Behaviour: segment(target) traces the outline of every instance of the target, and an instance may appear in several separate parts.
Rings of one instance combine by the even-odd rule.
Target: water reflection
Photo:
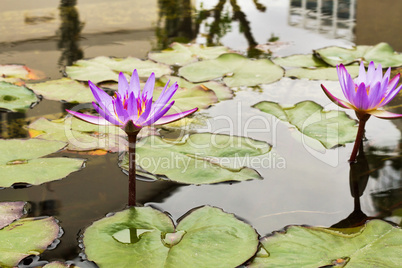
[[[248,43],[248,56],[253,57],[257,57],[262,54],[262,50],[254,49],[259,44],[255,39],[251,29],[250,22],[245,14],[242,10],[237,0],[219,0],[213,8],[204,10],[202,1],[199,9],[193,17],[192,14],[192,8],[189,0],[158,0],[159,11],[159,16],[156,31],[158,42],[156,49],[163,49],[173,42],[187,43],[195,39],[199,33],[201,27],[205,30],[201,33],[206,39],[206,46],[222,45],[220,39],[232,30],[232,23],[236,21],[240,24],[240,31],[244,36]],[[253,0],[256,9],[264,13],[267,7],[256,0]]]
[[[80,33],[83,28],[84,24],[80,22],[79,18],[79,14],[76,8],[77,0],[62,0],[59,7],[61,24],[60,23],[59,33],[60,39],[58,43],[58,47],[61,51],[61,55],[58,62],[59,66],[72,65],[74,61],[78,60],[83,58],[83,52],[79,45]]]
[[[350,40],[354,39],[356,0],[292,0],[290,6],[288,20],[289,25],[303,28],[313,30],[320,33],[325,33],[332,37],[337,38],[341,37]]]

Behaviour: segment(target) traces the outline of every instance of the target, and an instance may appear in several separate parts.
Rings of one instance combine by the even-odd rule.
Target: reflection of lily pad
[[[332,80],[337,81],[338,79],[338,75],[335,67],[320,67],[318,68],[298,68],[286,70],[285,75],[287,77],[289,77],[304,78],[312,80]],[[357,77],[359,73],[359,66],[351,65],[347,66],[345,66],[352,78]]]
[[[383,221],[378,220],[374,220],[367,223],[359,232],[348,234],[344,231],[340,232],[335,230],[317,227],[290,226],[283,232],[276,232],[271,235],[261,239],[262,247],[268,253],[260,257],[256,257],[248,267],[391,267],[400,267],[402,260],[402,230]]]
[[[389,44],[385,43],[380,43],[374,46],[357,46],[349,49],[345,48],[337,47],[329,47],[316,50],[315,49],[315,53],[322,59],[330,65],[335,66],[338,64],[343,63],[344,65],[352,63],[357,61],[364,60],[366,67],[372,60],[377,64],[381,64],[383,68],[402,66],[402,55],[395,52]]]
[[[268,153],[271,148],[267,143],[242,137],[223,135],[216,135],[208,133],[194,134],[183,142],[172,143],[155,136],[148,137],[138,143],[137,150],[138,156],[137,163],[141,168],[150,173],[159,175],[163,175],[174,181],[189,184],[205,184],[222,182],[227,181],[241,181],[261,178],[257,172],[244,166],[248,159]],[[126,155],[121,166],[126,169],[128,168],[128,159]]]
[[[189,89],[202,85],[205,90],[209,89],[214,91],[219,101],[225,100],[234,98],[233,97],[233,91],[228,87],[222,84],[215,81],[211,81],[203,83],[193,83],[189,82],[186,80],[179,77],[171,76],[163,76],[157,81],[157,85],[162,86],[163,86],[170,80],[171,85],[175,82],[177,82],[179,86],[179,87]],[[200,107],[196,105],[195,105],[193,106]]]
[[[282,78],[284,72],[282,68],[276,65],[271,61],[267,59],[252,60],[235,53],[226,53],[213,60],[206,60],[189,64],[179,69],[179,74],[188,80],[195,82],[202,82],[222,77],[225,84],[230,87],[247,86],[253,86],[261,84],[271,83]]]
[[[205,206],[192,211],[180,220],[176,228],[170,218],[165,214],[149,207],[135,207],[117,213],[110,217],[104,218],[94,223],[86,229],[83,240],[86,254],[89,260],[93,261],[100,267],[224,267],[237,267],[254,255],[258,245],[258,239],[255,230],[247,224],[235,218],[232,214],[228,214],[217,208]]]
[[[107,81],[118,81],[118,73],[123,72],[131,76],[134,69],[137,69],[139,76],[143,78],[148,78],[153,71],[156,77],[172,73],[169,66],[147,60],[142,60],[130,57],[124,58],[113,58],[101,56],[87,60],[79,60],[72,65],[66,67],[66,72],[70,78],[82,81],[87,81],[89,80],[96,84],[97,83]]]
[[[21,86],[14,85],[9,83],[0,81],[0,108],[2,108],[13,111],[18,111],[22,112],[27,109],[29,109],[32,105],[38,101],[36,95],[30,90],[25,87]]]
[[[182,66],[200,59],[206,60],[207,59],[213,59],[217,58],[221,54],[229,52],[229,48],[222,46],[206,47],[202,45],[196,44],[187,45],[178,43],[172,43],[171,48],[158,52],[149,53],[148,57],[153,60],[166,64],[171,65],[178,65]]]
[[[355,140],[357,129],[356,122],[348,117],[345,112],[333,111],[323,111],[323,107],[312,101],[305,101],[298,103],[294,106],[289,108],[284,108],[273,102],[263,101],[252,106],[264,112],[271,114],[284,121],[288,122],[296,127],[303,134],[319,141],[327,148],[331,148],[338,145],[344,145],[345,143],[352,142]]]
[[[43,158],[41,157],[57,151],[65,147],[66,143],[55,141],[50,141],[35,139],[22,140],[16,139],[12,139],[8,140],[0,140],[0,150],[2,153],[0,157],[0,172],[1,176],[0,181],[0,187],[9,187],[16,183],[25,183],[33,185],[38,185],[47,182],[60,179],[65,177],[70,173],[81,169],[84,161],[85,160],[61,157]]]
[[[59,227],[57,224],[55,219],[51,217],[40,218],[30,218],[20,219],[8,223],[4,228],[0,229],[0,267],[15,267],[24,258],[31,255],[38,255],[44,251],[57,237],[59,233]],[[20,218],[23,213],[23,202],[14,202],[17,203],[15,212],[16,218]],[[0,219],[2,216],[2,208],[4,204],[8,207],[14,206],[12,202],[9,203],[0,203]]]
[[[26,86],[32,89],[36,94],[41,95],[45,98],[51,100],[82,103],[91,102],[95,100],[91,91],[88,86],[74,80],[67,78],[63,78],[61,79],[48,81],[40,83],[35,83],[26,84]]]

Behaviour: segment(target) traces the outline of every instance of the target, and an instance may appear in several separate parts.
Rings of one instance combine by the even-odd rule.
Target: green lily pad
[[[1,202],[0,205],[0,229],[8,225],[14,221],[20,218],[24,213],[24,208],[26,203],[21,201],[22,202]]]
[[[182,76],[188,80],[194,82],[202,82],[222,77],[225,84],[230,87],[247,86],[255,86],[255,85],[271,83],[276,81],[283,77],[284,72],[282,68],[267,59],[252,60],[235,53],[227,53],[221,55],[217,58],[212,60],[206,60],[189,64],[179,69],[179,75]]]
[[[115,58],[100,56],[86,60],[79,60],[72,65],[66,67],[66,72],[70,78],[82,81],[87,81],[89,80],[95,84],[106,81],[118,81],[118,72],[124,72],[130,77],[134,69],[137,69],[139,77],[147,79],[153,71],[156,77],[169,74],[172,72],[169,66],[158,63],[148,60],[143,60],[136,58],[129,57],[125,58]]]
[[[13,202],[5,203],[8,210],[11,207],[15,207],[15,216],[18,219],[12,221],[4,227],[0,229],[0,267],[15,267],[24,258],[31,255],[38,255],[41,253],[58,237],[60,229],[56,221],[53,217],[30,218],[20,219],[23,213],[23,208],[24,202],[16,202],[13,206]],[[4,207],[3,203],[0,203],[0,210]],[[0,219],[3,215],[3,211],[0,211]]]
[[[248,267],[348,267],[352,268],[357,267],[364,267],[368,268],[373,267],[400,267],[402,260],[402,230],[378,219],[369,222],[357,233],[348,234],[335,230],[317,227],[290,226],[283,232],[276,232],[271,235],[261,239],[262,247],[268,253],[264,256],[256,257]]]
[[[180,88],[182,88],[191,89],[195,87],[200,86],[206,91],[209,89],[215,92],[216,96],[217,97],[219,101],[231,99],[233,98],[233,90],[232,90],[228,87],[222,84],[215,81],[211,81],[203,83],[192,83],[182,78],[173,76],[163,76],[157,81],[156,85],[158,86],[162,86],[162,87],[170,80],[171,85],[172,83],[177,82]],[[200,107],[196,105],[195,105],[193,106]],[[176,95],[173,97],[176,98]]]
[[[285,75],[286,77],[297,78],[304,78],[312,80],[330,80],[337,81],[338,79],[338,75],[335,67],[320,67],[318,68],[297,68],[286,70]],[[357,77],[359,73],[359,66],[353,65],[348,65],[350,66],[345,66],[352,78]]]
[[[312,54],[308,54],[306,55],[293,55],[285,57],[278,57],[273,59],[273,62],[281,66],[288,67],[306,67],[304,68],[310,67],[308,68],[317,67],[326,67],[329,65],[328,64],[324,62],[324,61]]]
[[[9,187],[16,183],[25,183],[33,185],[38,185],[47,182],[60,179],[65,177],[72,172],[79,170],[83,167],[84,159],[77,159],[61,157],[43,158],[41,157],[48,154],[53,153],[64,148],[66,143],[55,141],[49,141],[37,139],[30,139],[26,140],[16,139],[11,139],[9,140],[0,140],[0,150],[3,152],[0,157],[0,173],[2,174],[0,180],[0,187]]]
[[[180,220],[176,228],[170,218],[165,214],[149,207],[134,207],[117,213],[110,217],[104,218],[94,223],[86,229],[83,240],[86,254],[89,260],[93,261],[100,267],[187,267],[235,267],[243,263],[255,254],[258,244],[258,238],[254,229],[247,224],[235,218],[233,214],[228,214],[217,208],[205,206],[191,211]]]
[[[61,262],[55,261],[50,263],[49,263],[43,266],[43,268],[68,268],[72,266]],[[76,267],[78,266],[73,266]]]
[[[71,103],[86,103],[91,102],[95,100],[91,91],[89,87],[86,85],[77,81],[67,78],[60,78],[62,79],[48,81],[40,83],[27,83],[26,86],[34,91],[37,95],[41,95],[45,98],[50,100],[70,102]]]
[[[125,137],[126,135],[123,130],[115,126],[102,126],[89,123],[74,117],[67,117],[69,118],[50,121],[44,118],[40,118],[30,124],[28,127],[32,137],[48,140],[60,141],[68,143],[67,149],[75,151],[88,151],[98,149],[115,152],[126,149],[127,144]]]
[[[261,179],[260,175],[254,170],[248,167],[244,167],[244,163],[248,163],[247,159],[263,155],[269,152],[271,148],[267,143],[250,139],[249,138],[207,133],[191,134],[185,141],[179,142],[169,142],[157,136],[150,136],[142,140],[137,145],[137,165],[150,174],[163,175],[173,181],[189,184],[207,184],[228,181],[241,181],[253,179]],[[124,169],[128,170],[128,157],[126,155],[121,164]]]
[[[2,81],[0,81],[0,109],[2,108],[8,110],[16,112],[23,112],[31,107],[31,106],[39,101],[35,94],[32,91],[25,87],[16,85]]]
[[[317,140],[327,149],[332,148],[338,145],[343,145],[349,142],[354,142],[357,132],[356,122],[348,117],[345,112],[333,111],[323,111],[323,107],[312,101],[305,101],[298,103],[294,106],[289,108],[282,107],[276,103],[267,101],[263,101],[254,105],[253,107],[275,116],[282,121],[288,122],[295,127],[302,133],[307,136]]]
[[[24,65],[16,64],[12,64],[8,65],[0,65],[0,81],[3,81],[12,83],[19,82],[23,80],[36,80],[45,78],[45,76],[42,72],[31,69]]]
[[[189,45],[178,43],[172,43],[170,48],[162,51],[163,52],[153,52],[148,54],[148,57],[153,60],[159,62],[169,65],[177,65],[181,66],[200,60],[214,59],[222,54],[230,52],[229,48],[222,46],[206,47],[202,45],[197,44],[193,44]]]
[[[316,50],[314,51],[319,57],[330,65],[335,66],[338,64],[342,63],[345,65],[355,62],[363,60],[366,66],[373,60],[376,64],[381,64],[383,68],[392,67],[397,67],[402,65],[402,55],[395,52],[389,44],[385,43],[380,43],[374,46],[357,46],[350,49],[338,47],[329,47]]]

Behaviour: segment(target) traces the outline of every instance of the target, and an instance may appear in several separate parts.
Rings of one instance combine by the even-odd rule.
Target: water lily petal
[[[197,108],[195,108],[184,112],[168,115],[162,117],[157,121],[156,121],[155,125],[160,125],[173,122],[174,121],[178,120],[195,112],[199,109]]]
[[[373,109],[378,108],[378,104],[380,103],[383,98],[384,94],[382,90],[380,81],[379,81],[371,87],[370,90],[368,97],[369,104],[367,109],[369,110]]]
[[[90,88],[95,99],[99,105],[103,110],[106,110],[110,113],[108,114],[112,114],[114,113],[113,108],[112,97],[110,96],[105,92],[90,81],[88,81],[88,84]]]
[[[383,110],[374,110],[366,112],[368,113],[379,118],[388,119],[394,119],[402,117],[402,114],[398,114],[390,112]]]
[[[152,98],[155,82],[155,75],[153,72],[148,79],[143,89],[142,94],[142,101],[147,101]]]
[[[349,103],[340,99],[337,98],[333,95],[321,84],[321,86],[324,92],[331,101],[337,105],[343,108],[353,109],[353,106]]]
[[[146,100],[145,106],[145,110],[143,112],[135,122],[136,125],[140,125],[143,126],[143,122],[147,120],[150,114],[152,106],[152,96],[147,102]]]
[[[383,106],[387,104],[401,91],[402,87],[402,85],[400,85],[400,86],[396,88],[391,90],[384,99],[380,106],[382,107]]]
[[[121,125],[118,120],[117,120],[115,115],[112,115],[105,113],[105,111],[98,106],[95,102],[92,102],[92,104],[94,108],[99,114],[100,116],[112,124],[117,125]]]
[[[355,101],[356,103],[355,107],[360,110],[367,110],[368,106],[369,108],[369,103],[367,91],[366,86],[364,83],[361,83],[358,87],[356,92]]]
[[[376,71],[374,62],[372,60],[369,64],[366,76],[366,80],[365,84],[368,85],[370,85],[373,80],[374,82],[375,75],[375,71]]]
[[[122,96],[124,96],[128,95],[129,85],[127,80],[125,76],[122,72],[119,73],[118,84],[118,93]]]
[[[131,92],[133,92],[136,99],[140,96],[141,90],[140,86],[140,82],[137,70],[135,69],[132,74],[130,81],[129,87]]]
[[[370,81],[370,85],[372,85],[372,84],[382,80],[382,69],[381,64],[378,64],[377,68],[374,73],[373,78],[373,79],[374,80]]]
[[[166,105],[170,100],[177,90],[178,88],[176,81],[169,89],[162,93],[157,100],[153,105],[155,108],[152,110],[151,115],[159,113]]]
[[[366,71],[365,70],[364,64],[362,61],[360,64],[359,70],[359,74],[357,78],[356,79],[356,84],[365,83],[367,83]]]
[[[145,126],[150,125],[154,123],[158,120],[164,115],[166,114],[168,110],[172,107],[175,101],[173,101],[167,105],[163,110],[161,110],[157,113],[152,116],[151,116],[142,124]]]
[[[349,95],[350,89],[350,87],[354,88],[354,83],[351,77],[347,72],[342,63],[341,65],[337,66],[336,65],[338,76],[338,78],[340,82],[341,88],[346,98],[349,99],[350,93]]]
[[[126,100],[126,105],[125,105],[127,108],[127,112],[130,117],[130,121],[131,120],[135,121],[138,117],[138,112],[137,101],[134,95],[134,92],[131,92]]]
[[[121,125],[125,125],[130,118],[127,112],[124,108],[122,101],[118,93],[113,101],[116,117],[116,118],[120,123]]]
[[[90,115],[84,114],[70,110],[66,109],[67,112],[83,120],[93,124],[102,125],[111,125],[111,123],[104,118],[102,117]]]

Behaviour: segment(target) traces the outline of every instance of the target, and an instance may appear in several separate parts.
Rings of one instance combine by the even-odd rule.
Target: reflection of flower
[[[154,124],[165,124],[182,118],[196,111],[197,107],[187,111],[169,115],[165,115],[174,103],[174,101],[168,103],[178,88],[177,82],[168,88],[168,82],[158,99],[154,103],[152,102],[155,79],[154,73],[152,73],[141,92],[140,83],[137,71],[135,69],[129,82],[127,81],[123,73],[119,73],[118,92],[112,97],[96,86],[90,80],[88,82],[97,104],[93,102],[93,106],[100,116],[88,115],[69,110],[67,110],[69,113],[91,123],[102,125],[112,124],[120,127],[127,132],[138,132],[142,127]]]
[[[336,104],[341,107],[355,110],[358,116],[369,114],[381,118],[393,118],[402,117],[402,114],[397,114],[378,109],[390,102],[398,93],[402,88],[402,86],[396,87],[399,81],[400,74],[396,75],[393,79],[390,80],[390,67],[383,77],[380,63],[376,70],[374,62],[370,62],[367,73],[365,71],[363,63],[361,61],[359,75],[354,82],[350,75],[342,63],[337,68],[338,76],[344,95],[349,102],[341,100],[332,95],[323,85],[321,85],[326,95]]]

